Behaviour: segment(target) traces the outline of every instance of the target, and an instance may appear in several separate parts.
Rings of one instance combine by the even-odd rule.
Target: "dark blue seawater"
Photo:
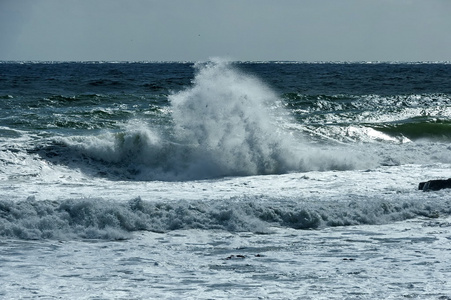
[[[89,62],[47,63],[14,63],[2,62],[0,66],[0,115],[1,125],[12,129],[65,131],[116,128],[118,123],[131,118],[152,118],[157,124],[167,120],[157,113],[162,108],[169,106],[168,95],[189,87],[196,72],[193,63],[111,63]],[[370,121],[372,127],[393,135],[402,134],[409,138],[437,137],[450,139],[450,115],[446,110],[442,114],[437,110],[449,108],[451,89],[451,65],[438,63],[309,63],[271,62],[255,63],[232,63],[235,68],[259,78],[276,92],[286,105],[303,125],[316,126],[327,123],[360,123],[366,120],[355,118],[359,114],[370,112],[389,114],[403,113],[405,108],[425,109],[418,114],[399,120],[384,118]],[[331,120],[326,117],[330,114],[337,114],[337,118]]]

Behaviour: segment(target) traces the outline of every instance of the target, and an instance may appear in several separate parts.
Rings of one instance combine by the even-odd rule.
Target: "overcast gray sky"
[[[235,60],[353,61],[451,61],[451,0],[0,0],[0,60],[117,60],[122,61],[205,60],[211,57],[223,57]]]

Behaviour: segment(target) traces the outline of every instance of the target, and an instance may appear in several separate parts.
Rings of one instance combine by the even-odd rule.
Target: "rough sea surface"
[[[418,191],[420,181],[451,178],[451,63],[367,63],[235,62],[213,59],[205,62],[0,62],[0,281],[0,298],[9,299],[435,299],[451,299],[451,190]]]

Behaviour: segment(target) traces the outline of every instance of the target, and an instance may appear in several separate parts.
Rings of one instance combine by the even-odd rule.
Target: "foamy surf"
[[[110,182],[99,179],[75,178],[62,178],[44,183],[39,181],[23,190],[21,194],[30,195],[27,200],[13,199],[17,192],[4,193],[6,199],[0,201],[0,236],[5,238],[70,240],[84,239],[124,240],[132,238],[138,231],[168,232],[183,229],[222,230],[233,232],[271,233],[274,227],[300,229],[318,229],[337,226],[385,224],[420,217],[437,218],[451,214],[451,209],[447,190],[433,193],[425,193],[417,189],[418,183],[428,177],[445,176],[450,165],[436,164],[433,170],[424,170],[419,166],[387,166],[364,172],[356,170],[341,172],[330,171],[226,178],[219,180],[208,180],[169,182],[153,181],[149,182],[121,181]],[[7,186],[1,184],[0,188],[4,190]]]

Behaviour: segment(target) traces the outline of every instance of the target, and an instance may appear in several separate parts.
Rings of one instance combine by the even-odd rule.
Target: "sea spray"
[[[300,162],[299,157],[292,152],[294,142],[291,136],[279,128],[275,122],[274,118],[279,100],[275,93],[256,78],[243,74],[235,69],[228,63],[217,60],[206,63],[196,65],[198,72],[193,82],[193,86],[169,97],[173,108],[173,116],[177,141],[189,146],[191,164],[188,171],[203,176],[248,175],[278,173],[299,169]]]

